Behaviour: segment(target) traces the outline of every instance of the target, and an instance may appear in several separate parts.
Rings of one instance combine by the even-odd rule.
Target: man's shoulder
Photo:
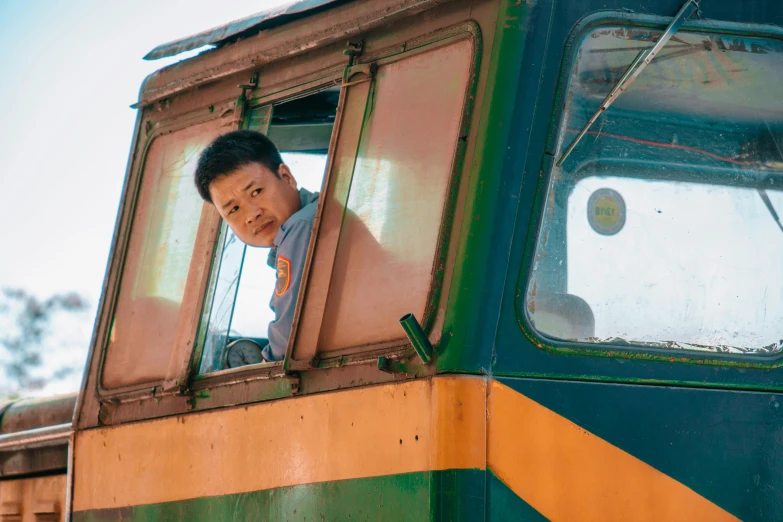
[[[317,199],[303,206],[300,210],[295,213],[286,221],[285,225],[297,223],[308,223],[312,224],[314,220],[315,215],[317,208],[318,201]]]

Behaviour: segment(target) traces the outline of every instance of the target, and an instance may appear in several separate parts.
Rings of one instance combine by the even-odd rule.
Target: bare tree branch
[[[50,375],[40,376],[34,371],[42,368],[44,343],[51,332],[51,321],[55,315],[62,312],[73,313],[87,309],[88,305],[85,299],[77,293],[56,294],[43,301],[22,289],[14,288],[5,288],[0,293],[0,314],[6,318],[0,324],[0,362],[0,370],[5,376],[0,387],[0,395],[17,395],[20,391],[40,389],[49,381],[62,379],[79,370],[74,366],[65,366],[52,370]]]

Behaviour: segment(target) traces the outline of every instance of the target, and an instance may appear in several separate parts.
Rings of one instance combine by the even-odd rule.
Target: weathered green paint
[[[528,3],[502,0],[499,6],[497,22],[488,70],[481,114],[476,116],[479,120],[467,199],[457,256],[460,261],[455,268],[446,317],[443,337],[440,344],[437,364],[439,371],[460,371],[477,372],[488,367],[489,353],[479,348],[480,326],[483,316],[498,311],[481,305],[486,302],[485,292],[491,287],[491,274],[488,267],[504,260],[494,258],[491,245],[494,220],[497,212],[497,198],[500,188],[509,132],[508,117],[512,111],[521,65],[517,55],[523,47]]]
[[[580,344],[569,342],[563,342],[555,343],[538,335],[528,323],[525,318],[525,313],[521,303],[523,295],[520,295],[519,302],[517,306],[517,318],[520,329],[524,332],[529,341],[539,348],[549,352],[571,355],[604,357],[646,361],[655,361],[671,363],[698,364],[708,364],[727,367],[766,370],[776,369],[783,366],[783,359],[779,358],[767,359],[749,359],[745,356],[733,355],[720,358],[716,357],[707,357],[698,352],[677,353],[670,351],[660,350],[653,352],[624,350],[620,348],[612,349],[594,347],[588,344]]]
[[[244,382],[239,385],[239,389],[234,386],[216,386],[196,391],[191,399],[193,410],[204,410],[228,404],[234,404],[264,401],[292,396],[297,391],[298,380],[286,377],[279,377],[252,383]]]
[[[485,492],[487,474],[485,470],[450,470],[430,472],[431,476],[431,520],[441,522],[452,521],[457,522],[461,521],[470,522],[484,520],[487,505]]]
[[[479,127],[463,228],[438,363],[439,371],[474,373],[488,372],[500,380],[678,480],[743,520],[771,520],[783,511],[779,470],[783,462],[780,451],[781,395],[764,391],[783,391],[783,358],[757,359],[738,357],[590,346],[546,340],[533,333],[520,307],[532,263],[551,158],[551,142],[565,98],[557,88],[571,67],[567,39],[582,17],[610,10],[631,20],[641,15],[673,16],[682,4],[682,0],[664,0],[643,4],[628,0],[575,1],[511,4],[501,2],[484,100]],[[783,25],[783,13],[770,2],[747,4],[702,2],[703,17],[736,23]],[[487,520],[546,520],[489,473],[487,480]],[[519,21],[526,30],[515,32],[505,18]],[[711,30],[720,31],[717,21]]]
[[[428,297],[423,318],[424,322],[423,329],[430,333],[435,322],[437,309],[441,298],[449,243],[452,238],[453,228],[460,185],[463,175],[465,164],[467,148],[467,137],[474,117],[473,113],[478,87],[478,80],[481,69],[484,46],[481,29],[475,22],[462,26],[460,30],[467,29],[473,33],[474,53],[474,59],[468,85],[459,135],[455,153],[451,179],[448,188],[438,240],[440,247],[436,254],[431,291]]]
[[[320,483],[214,497],[208,497],[150,505],[88,511],[74,513],[73,522],[99,522],[120,520],[136,522],[185,520],[195,522],[232,522],[238,520],[311,521],[344,521],[348,520],[385,521],[418,520],[480,520],[483,516],[484,502],[483,487],[485,472],[477,470],[451,470],[447,471],[416,473]]]

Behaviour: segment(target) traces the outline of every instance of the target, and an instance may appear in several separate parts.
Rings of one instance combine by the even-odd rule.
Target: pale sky
[[[136,0],[132,2],[28,0],[0,0],[0,114],[0,286],[21,287],[44,298],[56,292],[77,291],[89,298],[92,308],[68,334],[71,348],[52,357],[85,358],[108,255],[136,114],[129,106],[136,101],[140,84],[148,74],[174,60],[146,62],[141,58],[156,45],[188,35],[288,2],[276,0]],[[76,390],[78,379],[57,385],[52,391]]]

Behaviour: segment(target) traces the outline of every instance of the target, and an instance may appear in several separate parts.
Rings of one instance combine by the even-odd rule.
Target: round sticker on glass
[[[588,201],[587,210],[589,225],[598,233],[604,235],[615,235],[624,227],[626,216],[626,208],[624,200],[619,193],[614,190],[607,188],[601,188],[592,193]]]

